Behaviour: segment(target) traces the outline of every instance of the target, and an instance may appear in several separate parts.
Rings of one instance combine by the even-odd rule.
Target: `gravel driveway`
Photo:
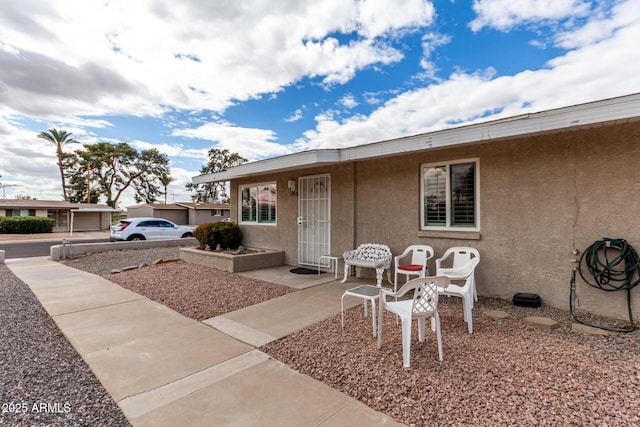
[[[265,346],[260,349],[299,371],[319,380],[408,425],[505,426],[520,425],[541,426],[640,426],[640,333],[589,336],[571,332],[572,318],[567,311],[545,307],[537,309],[514,307],[510,302],[482,297],[474,309],[474,335],[469,335],[462,320],[462,310],[459,298],[442,298],[439,307],[442,323],[444,362],[437,362],[437,348],[433,334],[428,333],[425,343],[418,343],[414,329],[410,369],[403,368],[400,328],[391,315],[385,316],[382,349],[377,351],[369,317],[364,320],[361,305],[346,311],[345,328],[341,330],[339,314]],[[165,292],[163,304],[177,307],[188,306],[208,282],[187,275],[195,266],[184,267],[182,262],[171,262],[109,276],[112,280],[134,286],[135,282],[158,283],[161,289],[171,283],[189,285],[184,291]],[[159,250],[118,252],[92,255],[67,262],[70,266],[105,275],[115,268],[161,259],[177,258],[177,248]],[[222,281],[229,290],[219,312],[242,306],[246,292],[233,292],[233,286],[242,286],[249,280],[239,275],[228,275]],[[552,331],[533,328],[523,321],[524,316],[544,316],[559,321],[560,327]],[[281,291],[271,289],[262,283],[251,284],[255,294],[263,293],[269,298]],[[504,310],[510,315],[505,320],[484,315],[489,310]],[[213,280],[223,272],[208,270],[199,274]],[[139,292],[151,297],[162,293],[140,286]],[[206,314],[195,312],[190,315],[197,318]],[[90,385],[93,394],[99,385]],[[596,323],[604,319],[588,318]]]

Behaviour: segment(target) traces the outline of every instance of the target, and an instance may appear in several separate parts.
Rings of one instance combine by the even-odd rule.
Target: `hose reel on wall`
[[[619,329],[593,325],[580,320],[576,316],[574,312],[575,292],[576,288],[575,277],[575,268],[571,275],[570,310],[573,317],[577,322],[589,326],[615,332],[631,332],[636,329],[633,319],[631,303],[631,290],[640,283],[640,259],[635,249],[623,239],[616,239],[604,238],[595,242],[584,251],[579,261],[578,271],[584,282],[591,286],[608,292],[621,291],[627,291],[627,305],[630,328]]]

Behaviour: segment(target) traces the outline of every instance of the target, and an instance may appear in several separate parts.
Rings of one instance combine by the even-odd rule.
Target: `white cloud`
[[[469,24],[474,33],[485,27],[489,27],[504,31],[521,24],[560,20],[575,16],[583,16],[590,10],[590,3],[583,0],[473,0],[473,8],[478,16]]]
[[[451,40],[451,36],[431,32],[423,35],[422,40],[423,57],[420,61],[420,66],[425,70],[424,77],[431,79],[435,79],[437,68],[431,59],[431,55],[436,49],[448,44]]]
[[[454,125],[588,101],[640,91],[640,62],[634,60],[640,52],[640,1],[618,1],[605,13],[598,3],[581,0],[477,0],[472,3],[477,16],[470,27],[475,31],[491,27],[505,32],[517,26],[533,27],[545,36],[544,41],[530,41],[542,48],[551,44],[571,51],[548,62],[543,68],[500,77],[488,66],[476,74],[455,73],[447,78],[441,77],[434,58],[441,59],[439,48],[455,41],[451,35],[439,33],[432,1],[417,0],[376,1],[372,0],[301,2],[297,0],[221,2],[150,0],[76,1],[0,0],[0,119],[0,174],[23,186],[20,192],[43,198],[60,200],[59,177],[53,148],[24,128],[26,121],[69,130],[82,142],[113,141],[99,136],[98,130],[108,128],[110,136],[117,134],[116,120],[93,118],[98,115],[160,116],[172,135],[157,142],[138,134],[130,144],[139,149],[156,148],[171,157],[172,171],[181,181],[198,173],[192,165],[207,161],[207,150],[176,143],[172,136],[210,141],[212,147],[225,148],[254,160],[305,149],[348,146],[449,127]],[[330,109],[319,113],[312,108],[325,108],[324,99],[302,100],[310,107],[291,107],[287,123],[301,120],[304,115],[315,115],[316,126],[293,144],[282,145],[275,130],[241,127],[222,118],[226,108],[250,99],[271,100],[290,85],[306,86],[305,77],[330,89],[347,82],[365,69],[385,73],[404,58],[399,37],[420,30],[422,56],[413,81],[372,87],[366,92],[351,92]],[[378,107],[370,115],[348,114],[360,101]],[[178,195],[185,184],[172,183],[171,190]],[[421,77],[435,82],[419,87]],[[415,89],[401,93],[406,85]]]
[[[39,199],[62,200],[62,195],[59,171],[56,163],[55,146],[42,139],[37,138],[37,133],[20,128],[5,118],[0,117],[0,170],[0,183],[15,185],[6,189],[5,193],[10,199],[14,192],[31,196]],[[75,145],[71,144],[68,148],[72,149]]]
[[[196,138],[211,141],[215,143],[215,148],[227,149],[244,157],[250,160],[255,160],[266,157],[285,154],[290,152],[291,148],[286,146],[281,145],[276,142],[277,137],[274,132],[270,130],[238,127],[228,122],[220,121],[222,122],[215,122],[207,123],[197,128],[185,129],[178,129],[173,131],[173,136],[180,136],[188,138]]]
[[[390,100],[367,117],[357,116],[341,120],[335,115],[316,116],[317,125],[315,129],[307,131],[297,142],[303,146],[327,148],[352,146],[370,142],[442,129],[457,125],[516,115],[528,111],[538,111],[632,93],[640,91],[640,61],[629,60],[640,55],[640,12],[634,7],[620,7],[611,19],[614,23],[623,20],[628,24],[597,43],[585,46],[549,61],[546,68],[534,71],[524,71],[512,76],[495,77],[495,72],[489,68],[482,74],[455,73],[444,81],[401,94]]]
[[[156,149],[161,153],[171,157],[181,157],[201,160],[204,164],[208,159],[208,149],[196,149],[186,148],[182,145],[178,145],[165,143],[153,143],[137,140],[128,142],[130,145],[138,150],[143,150]]]
[[[342,98],[338,100],[338,103],[344,107],[348,109],[356,108],[355,107],[359,104],[357,100],[354,95],[349,93],[350,94],[345,94]]]
[[[611,37],[614,32],[622,28],[636,24],[640,18],[640,2],[636,1],[629,1],[615,4],[609,15],[602,12],[598,14],[585,25],[577,30],[562,32],[557,36],[557,44],[563,48],[568,49],[573,49],[595,43],[607,38]]]
[[[283,120],[286,122],[295,122],[303,118],[303,113],[301,109],[297,109],[291,116]]]
[[[0,112],[0,125],[5,125],[8,138],[0,146],[0,174],[20,179],[30,177],[38,181],[36,197],[59,199],[59,180],[53,148],[44,146],[22,127],[21,120],[11,121],[12,116],[39,121],[44,129],[55,127],[71,130],[81,142],[113,141],[85,129],[113,128],[113,123],[95,116],[123,115],[161,117],[181,110],[222,112],[229,106],[244,100],[270,97],[306,77],[319,79],[326,87],[343,84],[353,78],[359,70],[378,64],[390,64],[402,59],[404,54],[387,43],[397,34],[431,25],[435,14],[431,2],[420,0],[395,0],[386,2],[330,0],[316,2],[247,0],[242,2],[219,2],[152,0],[112,0],[105,2],[66,0],[47,1],[31,0],[0,0]],[[263,129],[241,128],[221,120],[188,130],[186,123],[168,123],[177,135],[208,140],[251,159],[283,154],[296,147],[278,145],[275,131]],[[206,150],[188,149],[180,145],[135,140],[131,143],[138,149],[156,147],[173,158],[206,160]],[[290,120],[302,118],[302,111],[297,111]]]
[[[435,14],[435,10],[432,3],[422,0],[405,0],[394,2],[396,4],[391,4],[387,1],[369,0],[364,0],[360,2],[360,8],[358,16],[360,22],[359,31],[368,38],[374,38],[395,31],[400,28],[408,29],[422,27],[429,24],[433,21]]]
[[[67,0],[48,2],[0,0],[0,75],[0,102],[16,113],[42,117],[68,117],[80,115],[102,115],[117,112],[136,116],[164,114],[169,106],[176,109],[208,109],[221,112],[234,103],[277,92],[305,77],[320,77],[326,85],[344,84],[359,70],[377,64],[388,64],[402,59],[402,53],[388,45],[378,37],[429,25],[433,18],[433,6],[423,0],[396,0],[389,2],[328,0],[321,2],[277,1],[216,2],[152,0],[100,2]],[[343,44],[332,35],[337,33],[356,36]]]

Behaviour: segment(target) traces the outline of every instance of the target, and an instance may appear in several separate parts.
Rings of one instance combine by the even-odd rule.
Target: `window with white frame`
[[[422,165],[421,228],[428,229],[476,230],[479,228],[478,159],[472,159],[453,162],[444,162]]]
[[[264,184],[241,186],[239,191],[240,197],[241,223],[276,224],[277,191],[275,183],[266,183]]]

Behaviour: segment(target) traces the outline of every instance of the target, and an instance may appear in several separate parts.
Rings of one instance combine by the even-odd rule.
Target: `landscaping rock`
[[[559,327],[559,323],[552,319],[544,317],[531,316],[525,318],[524,321],[532,326],[544,329],[554,329]]]

